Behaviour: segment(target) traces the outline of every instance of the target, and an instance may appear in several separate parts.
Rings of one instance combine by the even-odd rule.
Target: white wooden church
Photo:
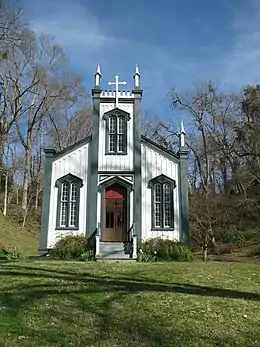
[[[140,84],[140,74],[137,66],[133,77],[134,81],[133,89],[129,91],[119,91],[119,87],[127,82],[120,82],[117,75],[114,82],[107,83],[116,87],[111,91],[101,90],[101,75],[99,65],[95,77],[95,84],[92,90],[93,102],[92,125],[92,132],[90,136],[59,152],[52,149],[45,149],[45,165],[44,188],[41,232],[40,239],[40,252],[45,253],[52,249],[59,238],[71,234],[85,234],[93,237],[96,256],[116,258],[127,257],[136,257],[137,247],[137,241],[158,237],[181,240],[187,243],[189,234],[188,211],[188,192],[187,165],[188,151],[185,145],[185,133],[182,125],[179,137],[179,149],[177,153],[167,150],[141,134],[141,108],[142,90]]]

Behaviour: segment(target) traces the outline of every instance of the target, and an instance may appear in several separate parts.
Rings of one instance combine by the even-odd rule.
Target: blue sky
[[[69,58],[72,69],[83,76],[87,89],[91,88],[97,63],[101,66],[103,89],[108,89],[107,82],[119,73],[120,79],[128,81],[128,88],[132,89],[132,76],[137,63],[140,69],[142,86],[144,90],[143,109],[162,118],[172,117],[174,111],[169,111],[169,101],[166,96],[169,89],[174,86],[179,90],[187,90],[208,79],[219,81],[226,90],[241,90],[244,85],[259,83],[260,73],[260,0],[221,0],[215,1],[203,0],[132,0],[128,2],[120,0],[21,0],[27,21],[38,34],[42,32],[56,36],[57,42],[63,46]]]

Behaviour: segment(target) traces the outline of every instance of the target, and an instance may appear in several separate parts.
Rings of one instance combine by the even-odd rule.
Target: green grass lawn
[[[69,346],[157,346],[244,346],[260,346],[260,265],[256,263],[223,263],[219,262],[169,263],[100,263],[58,262],[48,261],[28,261],[13,263],[0,263],[0,346],[16,347],[21,346],[34,347]]]

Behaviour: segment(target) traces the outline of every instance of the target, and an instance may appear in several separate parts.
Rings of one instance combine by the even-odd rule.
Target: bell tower
[[[133,77],[133,86],[132,90],[122,90],[121,88],[129,83],[123,80],[116,74],[114,80],[107,82],[107,86],[113,87],[109,90],[101,90],[101,70],[99,64],[94,77],[94,86],[92,90],[93,109],[92,116],[92,138],[90,146],[89,159],[89,168],[90,176],[88,185],[90,192],[88,195],[88,217],[87,228],[89,233],[93,232],[97,227],[98,222],[97,217],[97,204],[98,187],[101,181],[101,176],[106,178],[122,175],[127,175],[133,181],[133,220],[136,226],[136,231],[140,234],[141,226],[141,128],[140,111],[141,107],[142,91],[140,83],[140,74],[138,66],[135,67],[135,71]]]

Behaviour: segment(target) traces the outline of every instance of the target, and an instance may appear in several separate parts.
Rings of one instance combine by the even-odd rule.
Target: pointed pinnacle
[[[186,135],[186,133],[184,129],[184,124],[182,120],[181,123],[180,134],[182,134]]]
[[[97,69],[96,73],[100,75],[101,75],[100,65],[98,63],[97,68]]]
[[[138,65],[136,65],[135,69],[135,73],[136,75],[140,75]]]

